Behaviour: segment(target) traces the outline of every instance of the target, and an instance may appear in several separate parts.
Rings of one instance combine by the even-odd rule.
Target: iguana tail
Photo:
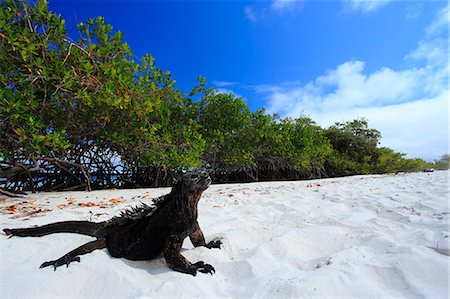
[[[24,237],[29,236],[34,237],[38,237],[54,233],[76,233],[96,237],[100,237],[105,227],[105,222],[98,223],[87,221],[63,221],[35,227],[28,228],[10,229],[7,228],[3,230],[7,235],[19,236]]]

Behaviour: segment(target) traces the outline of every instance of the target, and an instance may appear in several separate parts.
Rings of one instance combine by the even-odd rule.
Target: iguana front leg
[[[185,237],[177,234],[172,234],[169,238],[164,249],[164,255],[167,263],[169,267],[176,271],[189,274],[195,276],[198,270],[199,272],[213,274],[215,271],[214,267],[208,264],[206,264],[202,261],[192,264],[184,257],[180,253],[183,241]]]
[[[205,242],[205,239],[201,229],[197,221],[196,220],[192,233],[189,234],[190,239],[192,243],[195,247],[202,246],[209,248],[209,249],[214,248],[219,248],[220,250],[220,245],[223,243],[219,240],[213,240],[208,243]]]

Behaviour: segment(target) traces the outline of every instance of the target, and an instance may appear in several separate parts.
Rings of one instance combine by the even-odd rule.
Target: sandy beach
[[[207,240],[221,237],[223,244],[221,249],[194,248],[187,238],[184,243],[182,254],[192,262],[201,260],[214,266],[217,272],[212,276],[200,273],[195,277],[173,271],[167,267],[163,258],[150,261],[134,261],[112,258],[105,249],[81,256],[81,262],[54,270],[50,267],[38,269],[44,261],[52,260],[93,239],[86,236],[74,234],[55,234],[37,238],[28,238],[1,236],[0,298],[188,298],[192,297],[263,298],[353,297],[388,298],[448,298],[449,276],[449,171],[437,171],[432,173],[358,176],[307,181],[212,185],[203,195],[199,208],[199,222]],[[83,220],[102,221],[118,215],[123,210],[140,202],[150,203],[151,199],[169,192],[169,188],[152,189],[110,190],[87,192],[42,193],[30,194],[20,199],[0,198],[1,229],[33,226],[66,220]]]

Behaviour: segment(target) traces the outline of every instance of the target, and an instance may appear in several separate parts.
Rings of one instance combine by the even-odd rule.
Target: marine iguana
[[[58,232],[73,233],[88,235],[97,238],[73,250],[56,260],[45,262],[39,268],[51,266],[55,269],[64,264],[68,267],[71,262],[76,261],[80,262],[80,255],[86,254],[98,249],[107,248],[112,257],[121,257],[132,260],[147,260],[156,258],[163,253],[168,266],[176,271],[193,275],[198,272],[213,274],[215,271],[214,267],[201,261],[192,264],[184,257],[180,253],[183,241],[188,236],[195,247],[202,246],[209,248],[220,248],[221,240],[214,240],[207,243],[197,221],[198,214],[197,209],[199,200],[203,191],[209,187],[211,180],[207,172],[198,170],[181,174],[174,183],[170,193],[153,200],[153,205],[144,204],[123,212],[118,216],[104,222],[76,221],[64,221],[31,228],[3,229],[6,235],[38,237]]]

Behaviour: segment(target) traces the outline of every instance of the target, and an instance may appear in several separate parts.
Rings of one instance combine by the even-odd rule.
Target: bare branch
[[[23,198],[23,196],[4,190],[0,188],[0,194],[10,197]]]

